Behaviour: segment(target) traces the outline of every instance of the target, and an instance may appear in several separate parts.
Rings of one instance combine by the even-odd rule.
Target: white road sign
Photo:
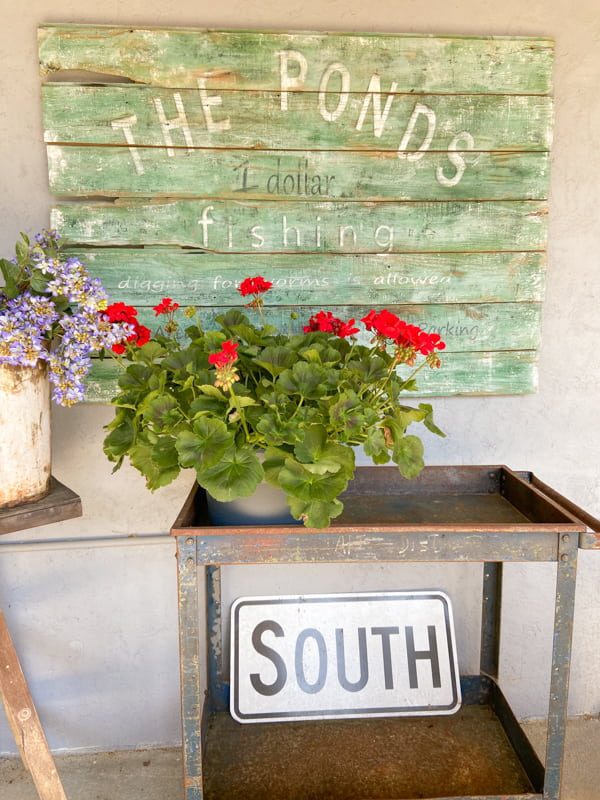
[[[240,598],[233,602],[231,624],[231,715],[242,723],[309,719],[451,714],[459,709],[461,700],[451,600],[441,591],[422,591]]]

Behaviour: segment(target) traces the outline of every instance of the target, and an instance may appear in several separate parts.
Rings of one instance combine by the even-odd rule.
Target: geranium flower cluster
[[[332,312],[319,311],[318,313],[310,318],[308,325],[304,326],[304,332],[307,333],[313,331],[322,331],[331,333],[342,338],[355,334],[359,332],[359,328],[353,327],[356,319],[350,319],[347,323],[333,316]]]
[[[396,347],[396,355],[399,361],[406,363],[410,366],[414,365],[416,354],[419,353],[427,357],[427,363],[432,367],[439,367],[441,362],[435,351],[445,349],[445,344],[438,334],[426,332],[419,327],[405,322],[387,309],[378,312],[371,310],[367,316],[361,319],[368,331],[376,333],[376,340],[381,348],[385,349],[390,342]]]
[[[150,340],[151,333],[150,329],[140,324],[137,319],[137,310],[132,306],[128,306],[121,302],[116,302],[107,307],[105,317],[112,326],[115,333],[118,334],[121,325],[124,333],[119,339],[114,341],[111,345],[111,350],[118,354],[123,354],[126,349],[126,343],[134,343],[138,348]]]
[[[273,287],[273,283],[265,279],[261,276],[257,276],[243,280],[238,288],[238,290],[243,297],[251,295],[253,299],[245,306],[248,308],[254,308],[258,310],[264,322],[262,310],[264,303],[262,295]]]
[[[1,260],[0,265],[5,284],[0,290],[0,363],[32,368],[41,362],[47,363],[49,380],[53,386],[53,399],[58,405],[69,406],[84,398],[84,381],[91,364],[91,353],[113,345],[132,335],[132,329],[127,321],[114,325],[105,312],[107,305],[107,295],[99,280],[91,277],[79,259],[74,257],[63,260],[60,255],[59,236],[55,231],[44,231],[36,236],[36,243],[31,246],[26,236],[17,246],[17,257],[11,261]]]
[[[240,380],[239,375],[234,365],[238,358],[237,349],[239,345],[231,340],[227,340],[221,344],[221,350],[208,356],[208,362],[216,367],[216,377],[214,384],[216,387],[228,391],[234,383]]]
[[[272,282],[266,280],[261,276],[257,276],[253,278],[248,278],[241,282],[238,290],[243,296],[254,295],[259,295],[269,290],[273,286]]]

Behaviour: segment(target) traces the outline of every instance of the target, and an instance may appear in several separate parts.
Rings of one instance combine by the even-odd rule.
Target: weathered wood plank
[[[542,250],[546,243],[547,206],[535,201],[446,203],[442,202],[372,203],[286,203],[263,201],[244,202],[176,200],[151,203],[130,201],[112,204],[94,203],[57,205],[51,212],[52,225],[70,240],[83,244],[151,245],[155,244],[197,247],[218,252],[238,253],[253,252],[267,253],[298,252],[363,253],[507,251]]]
[[[0,610],[0,694],[10,726],[24,765],[30,772],[40,800],[66,800],[66,796],[26,681],[4,617]]]
[[[506,93],[546,93],[550,92],[554,42],[547,38],[431,36],[358,33],[225,31],[202,29],[161,29],[59,24],[39,26],[40,69],[43,76],[62,70],[84,70],[126,78],[141,83],[172,87],[195,86],[201,77],[212,87],[281,90],[281,74],[297,77],[302,89],[318,91],[331,64],[341,63],[349,70],[351,90],[365,91],[373,74],[381,75],[384,87],[396,80],[399,91]]]
[[[539,345],[541,305],[537,303],[494,303],[472,304],[403,305],[389,304],[385,306],[407,322],[418,325],[428,332],[438,332],[447,345],[446,352],[461,352],[491,350],[531,350]],[[324,303],[314,306],[303,305],[266,307],[264,312],[267,321],[282,331],[302,332],[303,327],[312,315],[325,308],[344,320],[363,318],[374,305],[357,305],[343,306]],[[199,308],[199,315],[205,329],[213,329],[215,317],[223,313],[229,308],[243,305],[242,299],[231,298],[233,302],[221,308]],[[138,320],[154,331],[162,331],[163,319],[156,317],[151,307],[138,306]],[[356,338],[365,344],[370,341],[371,335],[363,330]],[[248,315],[259,325],[260,319],[257,312],[249,310]],[[295,320],[291,316],[292,312],[298,316]],[[183,326],[187,320],[181,319]]]
[[[488,395],[527,394],[537,391],[537,354],[533,351],[512,351],[510,352],[484,352],[444,353],[443,366],[438,370],[425,370],[419,373],[419,392],[407,394],[407,402],[417,397],[457,395]],[[86,401],[91,402],[107,402],[118,393],[117,377],[122,369],[113,359],[102,361],[95,360],[86,384]]]
[[[291,323],[294,329],[324,305],[346,318],[363,316],[371,308],[391,307],[405,319],[440,333],[447,343],[444,369],[423,375],[424,394],[534,392],[545,262],[549,156],[552,123],[551,78],[553,43],[547,39],[114,28],[109,26],[45,25],[39,30],[41,74],[50,76],[44,89],[44,113],[52,192],[84,202],[59,204],[51,218],[117,299],[140,306],[140,320],[151,327],[160,325],[151,308],[165,295],[184,305],[194,303],[208,326],[220,309],[244,304],[234,287],[245,277],[261,273],[276,283],[266,311],[272,323],[287,328],[292,308],[302,319]]]
[[[417,161],[402,159],[391,153],[294,151],[250,152],[242,150],[196,149],[136,148],[136,162],[129,148],[67,145],[48,145],[48,157],[50,188],[54,195],[65,197],[90,196],[129,197],[219,197],[223,199],[301,199],[309,201],[328,199],[381,200],[477,200],[543,199],[548,195],[549,152],[494,153],[454,152],[452,164],[447,153],[426,153]]]
[[[142,86],[82,86],[70,84],[49,84],[43,87],[44,139],[49,143],[134,144],[138,146],[167,146],[275,149],[338,149],[412,152],[423,150],[471,149],[477,151],[548,150],[551,144],[552,116],[552,98],[537,96],[486,95],[434,95],[396,94],[381,98],[387,111],[374,117],[371,103],[364,114],[365,99],[363,94],[349,94],[343,112],[333,119],[324,119],[319,110],[319,95],[311,92],[295,93],[289,100],[287,110],[281,110],[281,93],[238,91],[223,92],[209,117],[200,91],[189,89],[175,92]]]
[[[230,255],[162,248],[125,249],[103,247],[72,250],[101,279],[108,292],[116,299],[129,304],[156,304],[166,295],[183,305],[220,306],[235,302],[240,296],[235,289],[244,278],[260,275],[275,283],[268,295],[269,305],[288,305],[292,294],[298,305],[337,304],[457,303],[541,301],[544,297],[545,253],[431,253],[359,255],[300,254],[245,255],[241,264],[233,263]]]

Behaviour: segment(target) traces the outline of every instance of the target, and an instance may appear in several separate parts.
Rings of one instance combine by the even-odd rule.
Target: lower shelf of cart
[[[439,716],[249,724],[239,724],[226,712],[209,713],[205,727],[203,797],[207,800],[413,800],[419,798],[473,798],[491,800],[533,800],[542,797],[544,770],[496,685],[486,677],[470,676],[463,679],[463,707],[453,716]]]

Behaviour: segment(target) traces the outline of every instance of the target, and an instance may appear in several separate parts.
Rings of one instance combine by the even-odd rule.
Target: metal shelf
[[[566,718],[577,555],[579,546],[594,546],[600,523],[527,472],[515,472],[503,466],[427,467],[416,480],[406,481],[394,467],[359,468],[351,487],[343,497],[345,510],[330,528],[312,531],[301,526],[211,526],[204,491],[197,486],[188,498],[170,532],[177,537],[185,800],[314,800],[450,798],[458,800],[559,799]],[[222,668],[220,564],[341,563],[369,561],[390,562],[483,562],[480,676],[462,676],[463,707],[459,713],[442,721],[439,717],[238,725],[228,715],[229,685]],[[556,562],[557,569],[547,746],[544,769],[498,686],[502,566],[510,562]],[[200,618],[206,619],[208,686],[206,701],[201,694],[199,666],[202,661]],[[340,758],[346,771],[354,764],[362,778],[351,791],[335,770]],[[363,742],[383,740],[387,742],[379,763]],[[202,569],[206,586],[206,605],[201,607],[198,587]],[[362,780],[371,773],[371,784]]]

